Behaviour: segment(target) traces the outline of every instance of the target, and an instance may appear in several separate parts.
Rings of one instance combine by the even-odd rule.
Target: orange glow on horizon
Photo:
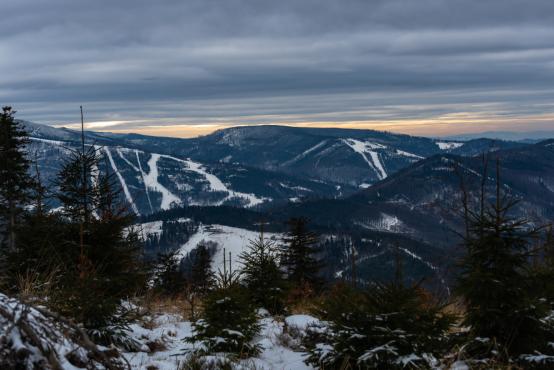
[[[520,131],[545,130],[546,124],[550,129],[554,129],[554,114],[548,114],[525,116],[506,116],[486,113],[458,112],[435,117],[420,119],[371,120],[337,122],[333,121],[305,121],[291,122],[276,115],[273,120],[268,119],[262,123],[256,122],[241,124],[214,122],[209,122],[197,124],[172,124],[166,125],[154,124],[148,125],[147,122],[155,122],[154,120],[116,121],[94,122],[87,124],[87,129],[103,132],[124,133],[134,133],[147,135],[186,138],[196,137],[209,134],[217,130],[231,127],[255,125],[277,125],[297,127],[366,129],[392,132],[420,136],[430,136],[435,137],[491,131]],[[142,123],[133,127],[117,127],[121,125],[133,126],[133,123]],[[71,128],[78,128],[75,123],[64,126]],[[242,121],[248,122],[248,118]]]

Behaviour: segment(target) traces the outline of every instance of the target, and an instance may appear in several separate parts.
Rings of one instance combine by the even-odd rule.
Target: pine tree
[[[192,258],[193,260],[190,276],[190,282],[194,291],[200,295],[204,295],[212,288],[214,281],[214,274],[211,267],[212,261],[212,256],[207,246],[203,243],[199,243],[194,251]]]
[[[316,247],[318,240],[316,234],[308,230],[307,225],[309,221],[305,218],[291,218],[288,222],[289,230],[284,240],[285,244],[283,247],[281,264],[286,268],[288,280],[297,286],[308,284],[312,286],[316,286],[320,284],[320,280],[318,274],[322,266],[321,262],[317,258],[318,251]]]
[[[448,348],[448,331],[453,321],[453,317],[442,312],[442,306],[429,299],[428,295],[419,287],[393,283],[385,284],[377,283],[363,290],[358,290],[343,283],[336,285],[323,303],[320,314],[331,324],[326,330],[321,328],[309,329],[305,344],[309,350],[307,362],[317,367],[333,369],[405,369],[430,368],[436,365]]]
[[[256,308],[244,286],[239,283],[238,275],[226,269],[218,277],[216,287],[208,293],[203,303],[203,311],[200,319],[194,322],[194,335],[186,339],[189,343],[202,343],[200,352],[207,354],[221,352],[225,352],[242,358],[252,356],[258,353],[260,349],[258,345],[250,343],[261,328],[257,321]]]
[[[185,280],[183,275],[180,271],[179,261],[177,257],[179,250],[174,250],[174,251],[158,254],[158,258],[156,262],[155,275],[156,276],[155,283],[155,288],[159,289],[163,294],[170,295],[175,295],[181,292],[185,285]]]
[[[14,276],[31,271],[42,276],[51,276],[50,272],[55,271],[55,279],[46,303],[56,311],[81,323],[98,337],[110,333],[125,322],[121,312],[121,302],[142,287],[146,281],[141,256],[141,245],[137,234],[132,227],[133,217],[121,203],[113,176],[105,172],[93,182],[90,175],[94,166],[99,166],[95,150],[90,150],[86,153],[75,153],[64,165],[58,177],[59,191],[58,196],[64,207],[62,212],[32,214],[21,234],[21,247],[13,257],[17,263],[12,264]]]
[[[32,179],[28,172],[30,163],[26,156],[25,145],[29,143],[28,135],[18,122],[14,118],[15,111],[12,111],[11,107],[6,106],[2,108],[2,113],[0,116],[0,229],[5,227],[5,231],[0,234],[0,243],[9,251],[13,252],[16,248],[16,229],[24,210],[24,207],[28,205],[31,197],[31,189],[33,185]]]
[[[278,251],[274,241],[265,238],[262,225],[258,239],[250,241],[248,248],[238,256],[242,267],[241,274],[242,282],[247,288],[255,304],[266,309],[273,314],[282,312],[283,308],[284,278],[278,264]]]
[[[484,348],[476,347],[472,355],[487,357],[495,356],[505,360],[524,353],[532,353],[546,344],[547,330],[540,320],[547,314],[545,305],[534,294],[533,278],[530,260],[532,253],[529,241],[537,235],[537,231],[524,219],[515,219],[510,216],[510,212],[517,203],[502,195],[497,164],[497,175],[496,192],[494,200],[488,204],[485,186],[481,187],[480,204],[472,210],[466,203],[465,207],[467,235],[464,240],[466,255],[461,262],[461,272],[458,279],[457,292],[464,300],[466,307],[465,324],[471,328],[470,337],[479,338]],[[499,353],[489,353],[493,343]],[[488,177],[485,170],[484,178]]]

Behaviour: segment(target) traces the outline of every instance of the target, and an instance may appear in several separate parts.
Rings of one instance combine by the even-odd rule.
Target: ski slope
[[[231,253],[231,264],[233,269],[238,268],[238,256],[247,248],[251,240],[259,239],[259,232],[245,229],[215,224],[216,225],[200,225],[197,232],[190,237],[189,241],[182,246],[175,257],[181,259],[188,255],[191,251],[195,249],[200,242],[206,242],[210,241],[219,244],[212,261],[212,269],[216,272],[223,267],[224,257],[224,253],[223,249],[225,249],[227,264],[229,264],[229,253]],[[264,239],[268,240],[272,240],[277,244],[282,238],[284,234],[276,233],[264,233]]]
[[[388,176],[380,159],[378,154],[374,149],[386,149],[386,146],[377,143],[365,142],[353,139],[343,139],[343,142],[347,145],[354,151],[362,156],[362,157],[375,172],[380,180],[384,179]],[[365,155],[369,153],[371,160]]]
[[[103,147],[106,154],[109,160],[111,166],[113,170],[117,176],[120,182],[126,198],[128,202],[131,206],[133,210],[136,215],[140,215],[140,214],[132,197],[124,178],[123,177],[119,171],[114,161],[110,151],[108,147]]]
[[[158,182],[159,171],[158,170],[157,163],[162,155],[153,153],[147,164],[149,168],[149,173],[144,176],[144,182],[147,189],[151,189],[158,192],[162,194],[162,198],[160,206],[161,210],[166,210],[170,209],[173,204],[179,205],[182,203],[181,199],[169,191],[168,189]]]
[[[271,201],[271,198],[259,197],[254,194],[238,192],[230,189],[216,176],[207,172],[202,164],[193,161],[189,159],[186,160],[167,155],[158,155],[159,156],[185,164],[188,170],[199,174],[207,180],[211,191],[226,192],[229,194],[224,198],[213,205],[220,205],[229,199],[238,198],[246,199],[248,202],[248,207],[252,207],[263,203],[267,201]]]

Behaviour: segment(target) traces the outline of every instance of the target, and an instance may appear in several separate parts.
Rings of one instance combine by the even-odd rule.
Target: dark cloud
[[[88,119],[132,121],[117,127],[131,129],[153,124],[187,124],[217,122],[224,124],[321,121],[332,122],[435,118],[455,113],[468,112],[505,117],[553,114],[554,78],[554,2],[550,0],[519,1],[513,0],[377,0],[286,0],[274,1],[218,0],[112,1],[9,0],[2,5],[0,28],[0,103],[15,105],[22,118],[51,123],[74,123],[78,104],[86,105]],[[542,126],[554,125],[552,121],[544,120]]]

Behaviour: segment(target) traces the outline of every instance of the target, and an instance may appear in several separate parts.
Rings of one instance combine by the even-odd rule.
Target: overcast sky
[[[70,125],[79,119],[79,105],[83,104],[89,128],[180,136],[198,135],[225,126],[264,123],[372,128],[426,135],[438,135],[495,130],[512,131],[554,130],[554,0],[271,0],[162,0],[158,1],[120,0],[2,0],[0,27],[0,105],[12,105],[18,112],[18,118],[56,125]]]

